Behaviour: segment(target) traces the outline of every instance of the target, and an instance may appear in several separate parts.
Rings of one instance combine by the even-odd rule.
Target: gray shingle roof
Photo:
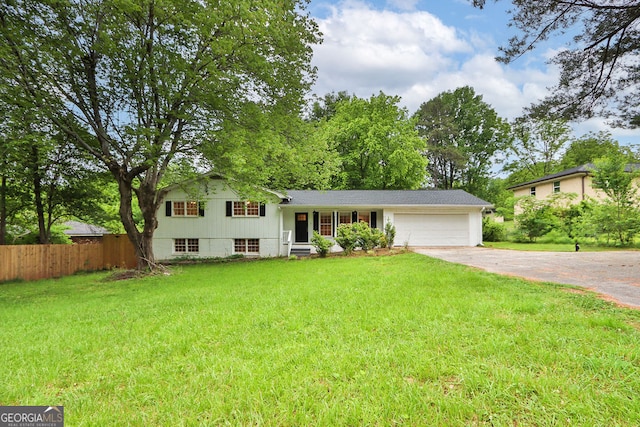
[[[583,175],[588,174],[592,174],[596,166],[592,163],[588,163],[583,165],[565,170],[560,172],[548,175],[529,181],[512,186],[508,188],[510,190],[522,187],[530,186],[534,184],[542,182],[556,179],[576,174],[580,174]],[[625,172],[631,172],[640,169],[640,164],[632,163],[625,166]]]
[[[468,206],[489,207],[493,205],[462,190],[330,190],[326,191],[310,190],[288,190],[287,195],[290,199],[282,202],[283,205],[298,206],[418,206]]]
[[[555,179],[576,174],[589,174],[593,170],[594,166],[593,164],[587,164],[572,168],[556,173],[548,175],[529,181],[512,186],[507,189],[514,189],[520,187],[529,186],[533,184]]]
[[[85,223],[77,221],[66,221],[63,225],[70,228],[64,231],[64,233],[70,236],[101,236],[105,234],[109,234],[109,231],[103,227]]]

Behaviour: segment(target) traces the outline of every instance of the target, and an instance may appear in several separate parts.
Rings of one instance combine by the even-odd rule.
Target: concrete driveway
[[[574,252],[533,252],[473,247],[475,248],[464,248],[414,248],[414,252],[452,262],[476,267],[490,272],[514,276],[531,280],[576,285],[594,291],[619,304],[640,309],[640,251]]]

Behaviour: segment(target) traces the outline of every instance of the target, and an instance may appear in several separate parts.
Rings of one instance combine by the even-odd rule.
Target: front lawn
[[[64,405],[66,426],[320,425],[534,426],[636,426],[640,424],[640,312],[619,308],[574,289],[507,278],[411,253],[397,256],[262,261],[176,267],[173,275],[114,282],[100,281],[106,274],[79,275],[63,279],[0,285],[0,379],[0,405]]]

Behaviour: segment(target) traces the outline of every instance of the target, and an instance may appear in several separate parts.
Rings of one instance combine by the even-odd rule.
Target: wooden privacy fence
[[[55,245],[0,245],[0,282],[17,279],[28,280],[33,280],[71,275],[78,271],[90,271],[114,268],[134,268],[137,264],[137,258],[133,247],[126,235],[104,235],[101,243],[89,244]]]

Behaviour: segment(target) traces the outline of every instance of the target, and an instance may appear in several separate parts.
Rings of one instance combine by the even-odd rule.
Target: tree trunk
[[[158,193],[154,186],[146,185],[137,191],[138,201],[144,220],[143,232],[139,231],[134,220],[132,207],[134,190],[131,181],[126,178],[123,173],[114,174],[119,185],[120,203],[119,214],[128,237],[134,246],[138,261],[137,269],[142,270],[152,270],[157,267],[153,250],[153,234],[157,225],[157,205],[155,201]]]
[[[46,230],[44,210],[42,199],[42,181],[39,169],[39,155],[37,146],[34,144],[31,148],[32,163],[33,171],[32,177],[35,200],[35,205],[38,223],[38,244],[49,244],[49,239]]]

